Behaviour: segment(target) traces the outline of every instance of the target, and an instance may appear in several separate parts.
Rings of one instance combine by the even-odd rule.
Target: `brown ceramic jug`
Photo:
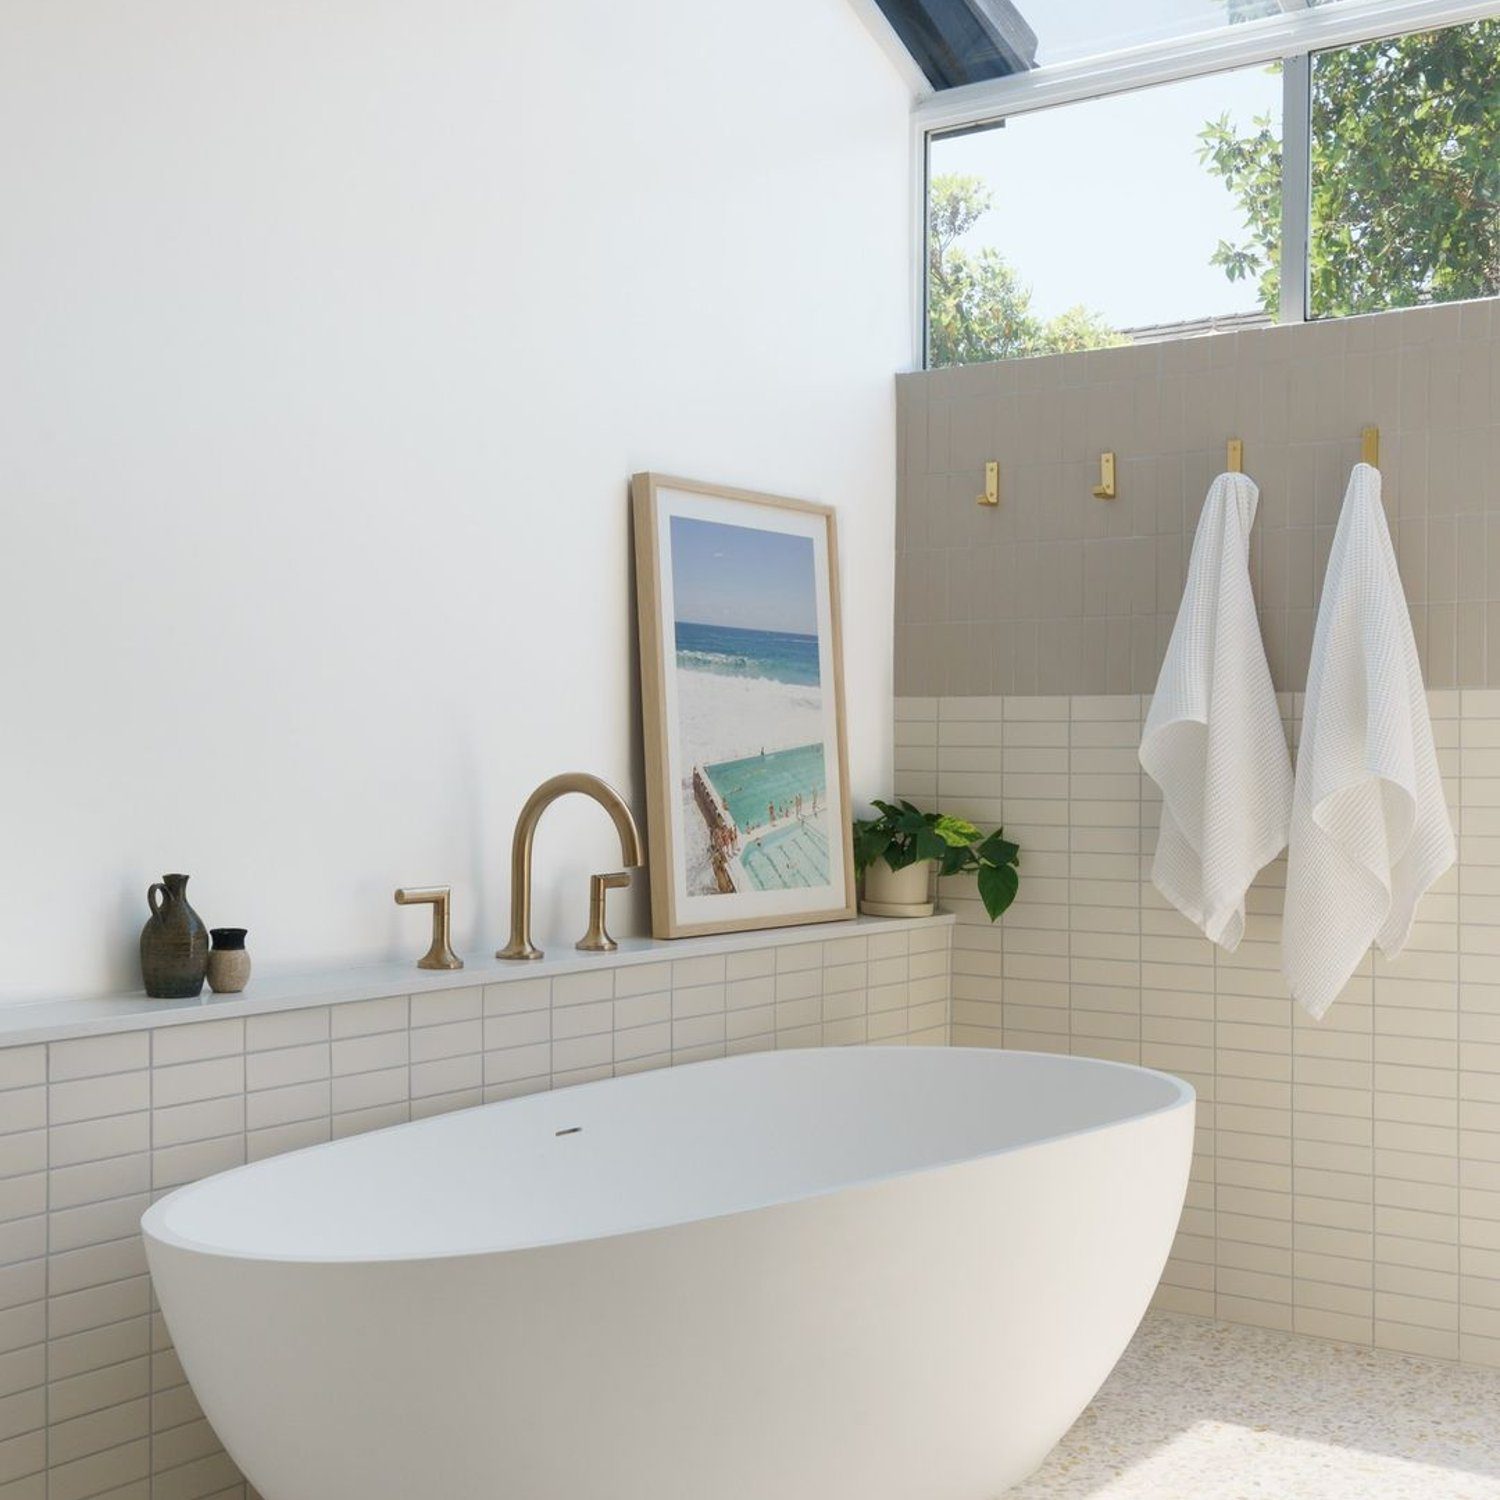
[[[204,923],[186,900],[185,888],[189,877],[184,874],[167,874],[147,891],[152,914],[142,931],[140,944],[142,972],[147,995],[152,998],[190,998],[200,995],[208,969],[209,937]]]

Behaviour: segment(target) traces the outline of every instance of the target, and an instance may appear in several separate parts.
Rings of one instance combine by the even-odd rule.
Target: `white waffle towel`
[[[1379,471],[1361,463],[1353,470],[1333,542],[1313,640],[1293,802],[1283,934],[1283,970],[1293,995],[1315,1018],[1324,1015],[1374,941],[1389,958],[1400,952],[1409,935],[1418,899],[1455,862],[1455,845],[1436,758],[1428,709],[1410,622],[1380,496]]]
[[[1293,783],[1291,761],[1261,637],[1248,572],[1249,537],[1258,502],[1258,487],[1244,474],[1227,473],[1216,479],[1205,501],[1194,542],[1184,594],[1146,722],[1138,758],[1163,795],[1163,807],[1152,875],[1154,886],[1217,945],[1233,952],[1244,933],[1245,893],[1259,870],[1286,847]]]

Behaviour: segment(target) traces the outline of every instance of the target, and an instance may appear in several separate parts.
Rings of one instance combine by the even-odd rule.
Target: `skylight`
[[[1243,23],[1345,2],[1341,0],[1129,0],[965,0],[876,0],[892,26],[934,87],[939,90],[1117,52],[1138,46],[1224,31]],[[1363,8],[1377,9],[1396,0],[1363,0]]]
[[[1038,35],[1037,66],[1048,65],[1116,52],[1130,47],[1217,30],[1228,26],[1341,0],[1225,0],[1132,0],[1128,5],[1116,0],[1016,0]]]

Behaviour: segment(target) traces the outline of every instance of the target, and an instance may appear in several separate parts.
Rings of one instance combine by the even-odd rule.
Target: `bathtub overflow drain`
[[[570,1127],[556,1131],[555,1135],[559,1137],[573,1135],[581,1133],[582,1127]]]

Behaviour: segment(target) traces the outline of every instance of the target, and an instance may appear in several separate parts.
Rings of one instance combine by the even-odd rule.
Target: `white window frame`
[[[927,368],[927,233],[929,145],[934,136],[991,125],[1031,111],[1129,92],[1182,79],[1278,61],[1282,61],[1284,162],[1280,323],[1307,322],[1310,200],[1310,57],[1315,52],[1383,38],[1446,27],[1500,15],[1500,0],[1351,0],[1306,9],[1305,0],[1280,0],[1284,14],[957,88],[920,97],[913,108],[913,369]]]

